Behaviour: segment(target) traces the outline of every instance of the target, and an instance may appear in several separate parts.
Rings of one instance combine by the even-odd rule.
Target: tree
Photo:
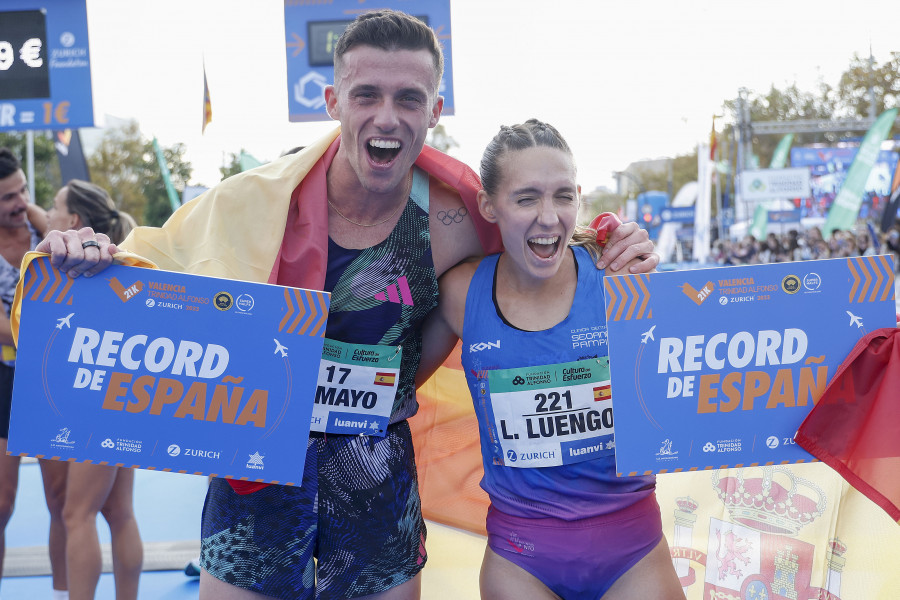
[[[874,93],[875,115],[881,114],[885,110],[900,105],[900,52],[892,52],[888,61],[879,66],[873,64],[870,70],[869,58],[864,58],[854,55],[847,70],[842,75],[836,91],[839,115],[846,117],[868,117],[871,100],[868,88],[871,86]]]
[[[444,153],[448,153],[451,148],[459,147],[459,143],[447,133],[443,124],[437,124],[432,130],[427,139],[427,144]]]
[[[238,173],[242,172],[240,158],[241,155],[244,151],[243,147],[238,154],[229,153],[230,158],[226,164],[219,168],[223,180]]]
[[[62,185],[58,160],[51,132],[36,132],[34,136],[34,175],[35,203],[45,208],[51,207],[56,193]],[[0,147],[7,147],[17,156],[22,163],[23,171],[27,172],[26,156],[27,148],[26,133],[0,133]]]
[[[119,209],[130,213],[140,225],[158,226],[164,223],[172,211],[162,176],[151,141],[142,136],[137,122],[132,120],[122,127],[107,129],[96,152],[87,158],[93,182],[108,191]],[[177,144],[171,147],[161,147],[174,187],[183,190],[192,173],[191,165],[183,159],[185,148],[183,144]]]

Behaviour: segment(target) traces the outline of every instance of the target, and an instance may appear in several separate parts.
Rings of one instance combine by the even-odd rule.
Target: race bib
[[[352,344],[325,339],[319,370],[310,427],[311,431],[345,434],[385,435],[398,386],[402,347]]]
[[[564,465],[614,454],[614,435],[608,357],[553,365],[489,371],[488,380],[493,421],[490,425],[495,434],[495,463],[511,467],[528,468]]]

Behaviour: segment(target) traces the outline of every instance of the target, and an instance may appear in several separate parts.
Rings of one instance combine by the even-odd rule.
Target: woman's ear
[[[496,216],[494,212],[494,206],[488,194],[483,189],[478,192],[476,199],[478,204],[479,212],[485,220],[491,223],[496,223]]]

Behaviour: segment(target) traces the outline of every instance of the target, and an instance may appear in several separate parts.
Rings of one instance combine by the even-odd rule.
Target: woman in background
[[[134,471],[129,468],[81,463],[69,463],[63,517],[66,534],[66,562],[70,600],[93,600],[102,568],[101,548],[96,527],[97,512],[102,513],[110,528],[113,570],[117,600],[129,600],[136,599],[143,558],[143,547],[133,509]],[[54,205],[48,213],[45,231],[91,228],[96,232],[106,234],[114,244],[119,244],[136,225],[134,219],[126,213],[117,210],[113,201],[104,189],[94,184],[79,180],[70,180],[55,196]]]

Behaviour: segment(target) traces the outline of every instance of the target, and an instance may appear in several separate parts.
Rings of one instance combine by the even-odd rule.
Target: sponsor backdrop
[[[100,277],[71,280],[51,267],[46,256],[34,254],[24,271],[18,355],[8,448],[12,454],[288,484],[300,482],[329,302],[328,293],[116,265],[109,267]]]
[[[331,120],[325,110],[324,88],[334,82],[333,52],[338,38],[359,13],[388,8],[403,11],[421,19],[433,29],[441,43],[444,55],[444,73],[438,90],[444,101],[442,115],[454,115],[450,7],[450,0],[376,0],[363,3],[358,0],[330,0],[326,2],[307,2],[285,1],[284,9],[289,121],[294,122]]]
[[[810,455],[793,442],[794,434],[838,367],[859,339],[874,329],[893,326],[896,322],[892,260],[885,256],[875,256],[612,277],[605,278],[613,410],[615,415],[617,470],[629,474],[809,462]]]
[[[0,131],[15,131],[90,127],[94,125],[87,18],[85,0],[4,0],[0,12]]]

